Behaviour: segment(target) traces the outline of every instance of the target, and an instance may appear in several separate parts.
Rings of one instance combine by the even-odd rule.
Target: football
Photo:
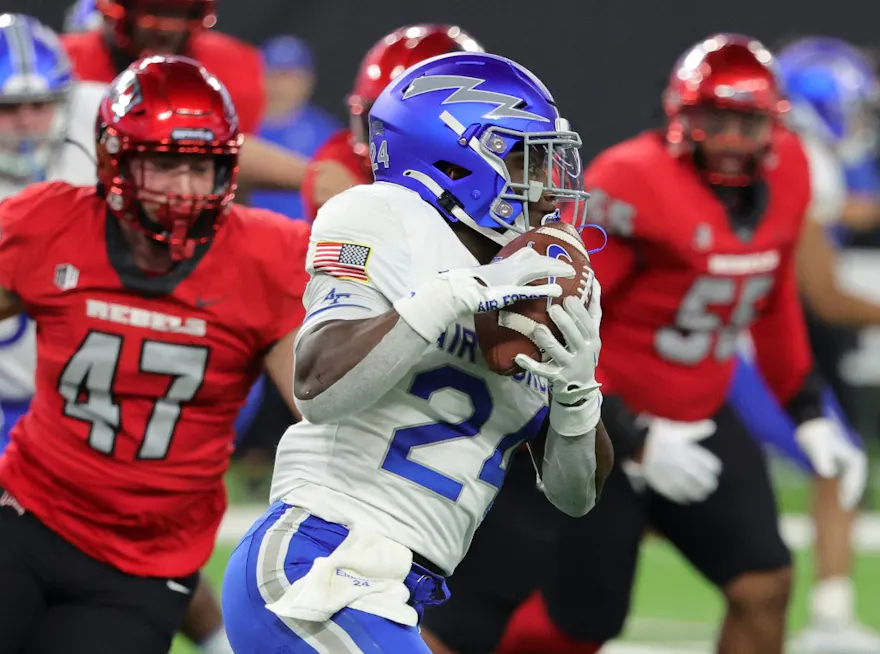
[[[478,344],[489,367],[495,373],[508,376],[522,372],[514,360],[516,355],[521,353],[540,361],[543,353],[530,337],[539,323],[548,326],[557,338],[565,342],[548,312],[551,303],[560,304],[565,297],[572,296],[580,297],[587,305],[590,300],[591,287],[590,282],[591,268],[589,255],[578,231],[568,223],[552,222],[522,234],[504,247],[498,254],[498,259],[504,259],[522,248],[531,247],[540,254],[564,260],[573,266],[576,273],[573,278],[561,278],[554,281],[562,287],[562,294],[559,298],[524,300],[510,305],[504,309],[475,315],[475,325]],[[545,279],[534,281],[533,285],[548,283]]]

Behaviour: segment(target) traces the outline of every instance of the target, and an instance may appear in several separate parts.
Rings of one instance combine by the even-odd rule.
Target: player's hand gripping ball
[[[562,287],[561,297],[519,301],[501,310],[474,315],[478,343],[489,368],[495,373],[508,376],[517,374],[523,370],[514,362],[517,354],[524,354],[539,361],[543,360],[543,353],[531,337],[538,324],[546,325],[560,341],[565,341],[548,313],[551,304],[561,304],[565,297],[574,296],[581,298],[588,306],[592,288],[590,281],[592,270],[588,252],[578,231],[568,223],[558,221],[549,223],[524,233],[505,246],[498,254],[498,259],[503,259],[523,248],[530,247],[540,254],[560,259],[572,265],[576,273],[573,278],[556,278],[536,280],[533,284],[557,283]]]

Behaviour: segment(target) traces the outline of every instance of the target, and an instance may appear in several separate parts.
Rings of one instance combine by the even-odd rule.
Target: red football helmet
[[[752,183],[769,151],[772,134],[780,115],[789,109],[789,104],[784,98],[774,68],[773,56],[758,40],[736,34],[716,34],[690,48],[677,62],[663,97],[664,108],[669,120],[667,138],[673,152],[678,155],[694,155],[710,183],[731,186],[745,186]]]
[[[135,26],[160,31],[193,33],[201,29],[211,29],[216,23],[215,0],[96,0],[96,7],[103,15],[111,37],[115,46],[132,57],[139,57],[143,54],[133,42],[133,31]]]
[[[356,153],[364,157],[368,157],[368,115],[370,108],[387,85],[407,68],[431,57],[453,52],[482,52],[483,48],[468,34],[456,26],[425,24],[402,27],[379,40],[368,52],[360,64],[353,91],[347,98],[351,120],[350,124],[353,137],[352,145]]]
[[[110,210],[116,217],[138,228],[151,238],[169,245],[173,260],[191,257],[196,244],[209,242],[222,223],[235,194],[239,151],[243,138],[239,131],[237,115],[226,88],[197,61],[178,56],[154,56],[137,61],[114,80],[99,108],[96,126],[98,177]],[[136,155],[157,153],[197,154],[215,157],[215,179],[212,193],[204,195],[157,192],[146,187],[144,181],[129,164]],[[151,221],[141,203],[145,201],[158,206]]]

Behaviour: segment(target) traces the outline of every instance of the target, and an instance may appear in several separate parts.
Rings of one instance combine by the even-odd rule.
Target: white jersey
[[[807,218],[825,226],[830,226],[839,222],[843,214],[847,195],[847,189],[844,171],[835,154],[823,143],[816,138],[808,135],[801,134],[801,140],[809,166],[811,193],[811,202],[807,214]]]
[[[96,183],[95,143],[94,130],[98,108],[107,86],[103,84],[82,82],[74,86],[69,97],[69,125],[65,142],[47,172],[48,180],[63,180],[76,185],[88,185]],[[35,325],[23,315],[0,321],[0,401],[24,401],[32,397],[34,392],[34,375],[36,363]],[[26,186],[0,177],[0,200],[19,192]]]
[[[514,450],[540,430],[547,412],[547,381],[525,373],[508,378],[489,372],[477,343],[472,316],[451,325],[438,341],[427,346],[421,359],[389,392],[368,409],[330,424],[297,423],[287,430],[278,447],[271,497],[303,508],[327,521],[370,528],[418,553],[450,574],[463,557],[476,530],[500,488],[505,467]],[[321,208],[314,224],[308,258],[311,279],[304,298],[308,314],[301,335],[324,320],[365,318],[387,312],[394,302],[446,270],[479,266],[439,213],[415,193],[390,183],[355,187],[335,197]]]

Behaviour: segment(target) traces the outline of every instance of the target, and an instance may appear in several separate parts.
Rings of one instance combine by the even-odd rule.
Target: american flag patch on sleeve
[[[369,278],[367,274],[367,265],[371,251],[370,247],[352,243],[330,242],[319,242],[316,246],[313,263],[314,271],[324,273],[342,279],[369,282]]]

